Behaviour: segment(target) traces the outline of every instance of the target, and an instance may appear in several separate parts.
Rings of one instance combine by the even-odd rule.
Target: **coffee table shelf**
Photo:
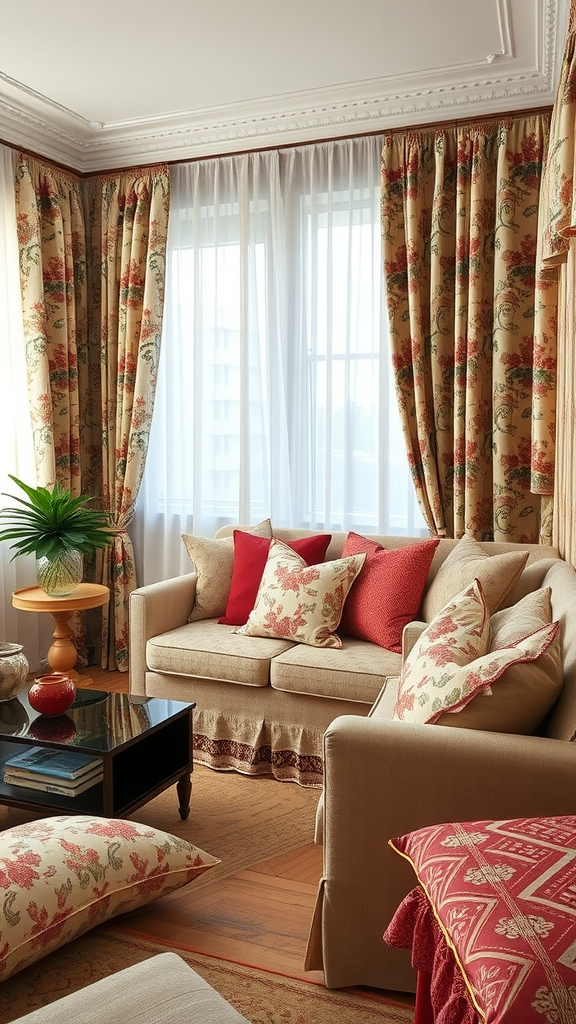
[[[176,785],[181,819],[188,817],[191,791],[193,710],[196,704],[153,698],[143,701],[124,694],[109,694],[102,691],[78,690],[77,701],[65,715],[53,719],[38,715],[29,705],[26,695],[22,693],[11,702],[10,715],[0,703],[0,803],[39,812],[91,814],[123,818],[171,786]],[[103,780],[75,798],[7,784],[3,780],[4,761],[29,746],[65,749],[101,757],[103,766]],[[22,708],[14,707],[17,700]]]

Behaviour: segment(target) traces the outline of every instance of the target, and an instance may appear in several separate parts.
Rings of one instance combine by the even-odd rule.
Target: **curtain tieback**
[[[107,528],[112,535],[118,536],[127,533],[127,529],[128,523],[124,517],[120,522],[111,524]]]

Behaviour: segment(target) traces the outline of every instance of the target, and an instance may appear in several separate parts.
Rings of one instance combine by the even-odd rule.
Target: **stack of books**
[[[70,750],[53,749],[33,746],[6,760],[4,767],[4,783],[10,785],[42,791],[70,797],[75,797],[103,780],[103,766],[101,758]]]

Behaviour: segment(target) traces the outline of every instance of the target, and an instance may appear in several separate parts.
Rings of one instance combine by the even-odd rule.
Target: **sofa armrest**
[[[129,692],[145,696],[146,652],[146,644],[149,639],[186,624],[194,604],[197,578],[196,573],[192,573],[142,587],[131,592],[129,606],[130,640],[129,665]]]
[[[422,621],[415,620],[408,623],[404,628],[402,634],[402,663],[403,665],[408,655],[416,643],[428,624]]]
[[[327,985],[334,987],[363,984],[381,988],[412,990],[414,979],[408,955],[385,947],[381,937],[403,897],[416,884],[413,870],[388,845],[389,839],[438,822],[567,814],[576,812],[576,743],[537,737],[502,734],[343,715],[332,722],[324,736],[324,830],[321,932],[310,946],[320,950]]]

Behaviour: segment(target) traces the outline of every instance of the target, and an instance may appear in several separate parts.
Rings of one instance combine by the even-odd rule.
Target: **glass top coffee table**
[[[142,698],[79,688],[74,703],[64,716],[50,717],[40,715],[30,707],[25,690],[8,702],[0,703],[0,804],[49,813],[59,812],[124,817],[172,785],[176,785],[180,817],[185,820],[189,814],[191,790],[193,710],[196,704],[156,698]],[[97,757],[102,761],[102,780],[73,798],[34,788],[11,785],[4,782],[5,761],[32,746],[72,751]]]

